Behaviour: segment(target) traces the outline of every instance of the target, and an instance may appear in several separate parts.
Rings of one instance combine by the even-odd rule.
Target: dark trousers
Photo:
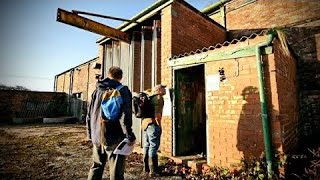
[[[106,163],[106,160],[108,160],[109,166],[110,180],[122,180],[124,179],[125,161],[125,156],[112,153],[118,144],[113,144],[115,145],[107,146],[105,147],[105,151],[106,152],[102,153],[101,146],[93,145],[93,164],[91,168],[90,169],[88,176],[88,180],[101,180],[103,175],[104,168]]]

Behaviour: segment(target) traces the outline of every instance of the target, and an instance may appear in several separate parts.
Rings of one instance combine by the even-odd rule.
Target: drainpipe
[[[268,114],[268,109],[265,96],[265,87],[264,82],[263,69],[261,61],[261,47],[268,46],[272,41],[274,37],[274,33],[272,33],[268,35],[268,40],[265,42],[261,43],[256,46],[256,58],[257,66],[259,81],[259,92],[261,108],[261,113],[263,130],[264,142],[266,155],[268,178],[272,178],[273,173],[272,168],[272,155],[270,131],[269,125]]]

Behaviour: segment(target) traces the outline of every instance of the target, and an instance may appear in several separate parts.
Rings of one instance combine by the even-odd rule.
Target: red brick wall
[[[56,91],[59,92],[65,92],[64,84],[65,78],[65,74],[62,74],[57,77],[56,86],[57,87]]]
[[[206,98],[208,122],[208,159],[209,165],[227,166],[228,167],[235,165],[240,162],[241,158],[248,160],[259,157],[264,150],[264,141],[262,127],[260,98],[259,95],[259,85],[256,61],[256,56],[219,61],[209,62],[205,65],[206,76],[218,73],[219,68],[223,66],[227,78],[227,82],[221,82],[219,91],[207,91]],[[274,54],[264,55],[263,60],[266,99],[268,106],[268,114],[273,148],[281,152],[287,152],[296,147],[297,143],[297,97],[296,74],[296,67],[295,60],[290,56],[284,55],[283,51],[279,45],[278,41],[274,41]],[[244,44],[254,44],[257,40],[261,41],[261,37],[241,44],[234,44],[239,47],[245,47]],[[220,50],[228,49],[229,47]]]
[[[134,76],[133,81],[134,79],[133,86],[133,92],[140,92],[141,73],[141,34],[139,33],[134,33],[134,39],[135,37],[134,46],[134,64],[133,62],[134,68]]]
[[[89,82],[86,81],[88,80],[83,81],[82,83],[84,84],[89,83],[88,90],[88,99],[84,99],[88,102],[92,101],[91,100],[91,95],[96,88],[97,79],[96,78],[96,74],[102,74],[102,68],[103,68],[101,65],[101,69],[94,69],[93,70],[92,65],[94,62],[89,65],[90,66],[89,73]],[[103,64],[100,60],[102,59],[99,59],[95,62],[97,63],[101,63],[102,66]],[[87,90],[83,89],[84,92]],[[85,66],[86,68],[88,67],[86,66]]]
[[[85,66],[81,66],[81,67],[75,69],[73,77],[73,84],[72,93],[82,93],[81,95],[81,99],[83,100],[87,100],[87,93],[88,73],[88,65],[90,71],[90,64],[86,64]]]
[[[1,109],[0,114],[0,122],[4,122],[8,123],[11,122],[12,118],[28,118],[51,117],[55,115],[52,113],[57,113],[56,115],[66,115],[67,112],[66,95],[65,93],[47,92],[18,91],[14,90],[0,90],[0,105]],[[65,109],[59,109],[63,111],[53,111],[55,107],[65,107]],[[55,104],[56,101],[60,104]]]
[[[170,5],[162,10],[161,23],[161,82],[162,84],[166,84],[170,89],[171,87],[171,79],[172,75],[171,73],[171,69],[168,65],[168,60],[171,56],[172,48],[172,40],[171,42],[172,36],[172,20],[171,13],[172,9]],[[167,117],[162,117],[162,133],[160,149],[163,154],[170,156],[172,155],[172,121],[171,117],[165,116]]]
[[[82,93],[81,98],[84,101],[90,101],[92,92],[93,92],[96,87],[96,81],[97,83],[96,74],[101,74],[102,69],[94,69],[93,67],[94,63],[99,63],[101,64],[100,60],[101,60],[99,57],[98,59],[86,63],[76,67],[62,74],[58,75],[57,82],[57,92],[64,92],[68,94],[69,94],[70,80],[70,75],[73,70],[73,81],[72,90],[71,94],[76,93]],[[89,74],[88,72],[89,69]]]
[[[317,0],[300,1],[286,0],[281,1],[275,0],[258,0],[252,3],[245,5],[247,1],[245,0],[233,0],[226,5],[226,12],[227,28],[228,30],[247,29],[268,28],[278,26],[285,26],[290,24],[302,22],[308,19],[318,19],[320,16],[318,12],[320,6]]]
[[[71,87],[69,86],[72,84],[70,84],[72,76],[73,71],[72,70],[65,73],[64,90],[64,93],[65,91],[68,95],[70,91],[69,91]]]
[[[221,26],[221,28],[207,19],[198,14],[189,8],[182,4],[177,2],[173,2],[172,7],[171,16],[172,14],[172,28],[171,30],[173,35],[172,38],[172,55],[177,55],[182,54],[186,52],[194,51],[199,48],[207,47],[215,44],[224,42],[226,38],[225,30]]]
[[[289,152],[297,147],[298,141],[298,98],[297,91],[296,64],[296,60],[291,57],[283,53],[282,48],[278,40],[274,42],[275,50],[274,52],[276,61],[275,62],[275,69],[269,69],[273,72],[276,71],[276,76],[277,91],[279,104],[277,116],[275,120],[280,123],[280,125],[274,124],[273,129],[278,128],[282,128],[275,132],[281,132],[281,140],[283,143],[283,147],[282,151]],[[273,134],[274,138],[278,134]]]
[[[166,84],[170,89],[172,86],[172,69],[168,65],[169,58],[179,54],[188,52],[193,51],[197,49],[209,46],[225,40],[225,31],[221,28],[218,27],[213,23],[187,7],[182,3],[174,1],[171,5],[163,9],[161,13],[161,83]],[[171,117],[163,117],[162,122],[163,129],[162,132],[161,144],[160,148],[161,152],[167,155],[172,155],[172,121]]]
[[[144,90],[152,88],[151,86],[152,82],[152,30],[150,29],[145,29],[144,32]]]
[[[320,125],[320,110],[316,108],[320,106],[320,77],[320,60],[319,56],[320,48],[319,44],[320,24],[320,4],[318,0],[299,1],[289,0],[260,0],[249,2],[245,0],[233,0],[226,4],[226,27],[229,32],[229,39],[247,34],[264,28],[283,27],[287,33],[287,38],[289,43],[298,62],[297,66],[298,68],[298,82],[300,94],[299,102],[300,110],[300,119],[302,123],[303,134],[309,136],[309,135],[319,133]],[[211,15],[213,19],[217,18],[220,20],[218,15]]]
[[[208,159],[209,165],[229,166],[235,163],[239,163],[241,158],[250,159],[254,156],[259,156],[264,149],[261,119],[259,115],[261,112],[260,107],[258,85],[258,80],[256,66],[256,57],[241,58],[237,59],[239,63],[239,77],[234,76],[235,61],[228,60],[217,62],[210,62],[205,65],[206,76],[218,73],[219,67],[223,67],[227,78],[227,82],[221,83],[219,91],[207,91],[206,98],[208,122],[207,124],[208,132],[207,138],[209,143],[208,152]]]

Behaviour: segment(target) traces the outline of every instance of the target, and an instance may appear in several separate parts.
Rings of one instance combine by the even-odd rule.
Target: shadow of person
[[[249,86],[244,88],[241,95],[246,102],[243,106],[238,123],[237,134],[237,149],[243,153],[243,158],[244,162],[248,163],[252,162],[260,157],[264,150],[263,131],[262,127],[261,114],[261,108],[259,98],[259,92],[257,87]]]

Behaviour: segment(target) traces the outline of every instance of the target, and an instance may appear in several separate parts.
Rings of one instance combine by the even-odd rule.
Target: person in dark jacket
[[[93,164],[89,172],[88,176],[88,180],[97,179],[102,179],[104,167],[108,159],[111,180],[120,180],[124,179],[125,161],[125,156],[112,153],[117,146],[124,138],[128,138],[130,142],[130,145],[133,145],[136,138],[132,130],[132,95],[130,91],[127,86],[123,86],[119,91],[123,99],[123,103],[121,106],[121,114],[118,121],[109,122],[111,121],[103,122],[101,120],[101,110],[100,108],[103,94],[106,90],[110,89],[114,89],[121,85],[122,74],[122,70],[118,67],[111,67],[108,73],[108,77],[102,80],[97,82],[96,88],[92,94],[91,102],[88,108],[88,112],[86,120],[87,129],[87,133],[88,139],[92,141],[93,147]]]

